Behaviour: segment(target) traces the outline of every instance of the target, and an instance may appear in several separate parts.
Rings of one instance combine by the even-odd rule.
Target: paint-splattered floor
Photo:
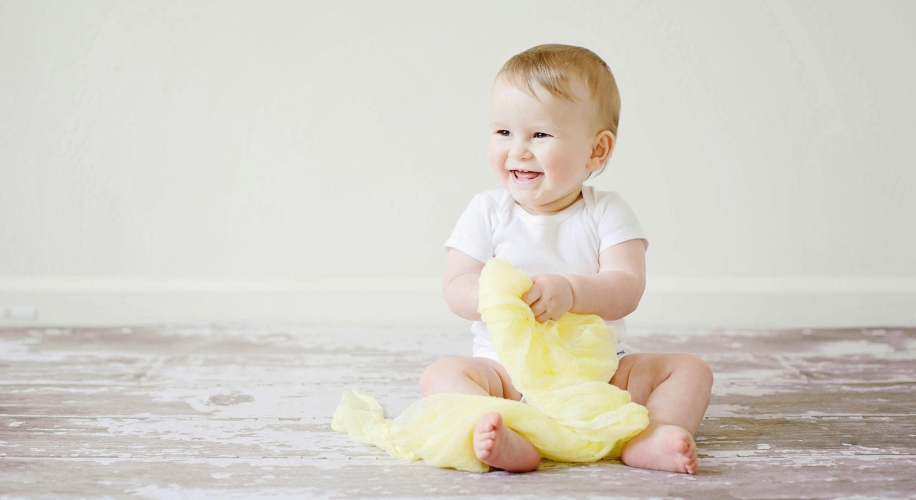
[[[311,328],[291,326],[216,325],[127,328],[0,328],[0,498],[136,497],[141,498],[219,497],[326,498],[514,498],[667,497],[743,498],[916,497],[916,329],[765,331],[633,331],[630,343],[644,351],[679,351],[695,353],[710,363],[716,375],[714,398],[698,437],[702,471],[694,477],[632,469],[614,461],[574,466],[545,462],[539,472],[517,475],[504,473],[472,474],[397,461],[378,449],[352,442],[328,427],[341,392],[354,387],[376,397],[394,416],[419,397],[417,379],[424,366],[439,356],[466,353],[471,339],[466,331]]]

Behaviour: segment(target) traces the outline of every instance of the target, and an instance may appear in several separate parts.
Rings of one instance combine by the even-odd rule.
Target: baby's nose
[[[515,160],[523,160],[532,158],[532,154],[525,144],[521,143],[515,143],[509,152],[509,157]]]

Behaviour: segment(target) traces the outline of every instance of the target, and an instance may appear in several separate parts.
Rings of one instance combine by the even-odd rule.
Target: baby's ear
[[[613,133],[608,130],[603,130],[596,135],[593,145],[592,155],[588,163],[588,169],[592,171],[596,171],[606,164],[611,155],[616,143],[616,139]]]

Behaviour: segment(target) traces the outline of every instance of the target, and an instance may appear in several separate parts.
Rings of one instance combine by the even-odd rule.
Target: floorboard
[[[190,498],[209,497],[232,498],[605,498],[685,497],[706,498],[916,498],[916,329],[882,328],[836,330],[647,330],[631,332],[631,343],[643,352],[688,351],[708,361],[715,374],[713,401],[697,436],[702,468],[696,477],[633,469],[611,459],[587,466],[545,462],[537,472],[472,474],[400,461],[330,430],[330,418],[342,392],[354,388],[378,398],[390,415],[396,415],[419,397],[417,380],[423,368],[437,357],[468,353],[471,335],[466,331],[380,328],[346,329],[263,324],[259,325],[174,325],[104,328],[0,328],[0,498]]]

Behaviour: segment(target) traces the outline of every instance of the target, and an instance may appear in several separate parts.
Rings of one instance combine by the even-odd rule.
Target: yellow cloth
[[[623,444],[648,426],[648,412],[644,407],[630,401],[630,394],[608,383],[618,366],[616,331],[597,316],[567,313],[557,322],[537,323],[528,305],[520,299],[532,284],[530,278],[504,260],[490,259],[483,269],[479,282],[479,310],[491,334],[498,354],[516,387],[524,394],[526,403],[492,397],[458,394],[437,394],[418,401],[393,420],[385,419],[381,406],[372,398],[354,391],[344,394],[331,423],[334,430],[348,433],[353,440],[378,446],[396,457],[409,460],[422,459],[431,465],[475,472],[487,472],[488,466],[477,459],[473,449],[473,432],[482,415],[491,412],[500,412],[505,423],[532,443],[544,458],[570,462],[593,462],[606,457],[619,457]]]

